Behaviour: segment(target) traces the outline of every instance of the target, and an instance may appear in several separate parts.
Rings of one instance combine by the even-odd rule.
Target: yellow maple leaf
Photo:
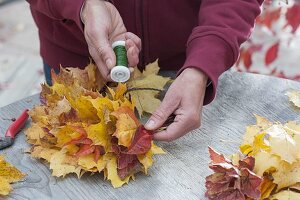
[[[268,141],[270,146],[271,153],[280,156],[282,160],[284,160],[290,163],[291,163],[295,162],[297,158],[299,147],[297,147],[295,140],[285,131],[282,125],[278,124],[279,125],[274,125],[268,129],[266,131],[269,137]]]
[[[25,133],[27,137],[27,141],[31,144],[40,145],[41,143],[41,138],[43,138],[46,134],[44,130],[40,127],[41,126],[35,123],[33,123],[29,128],[25,130]]]
[[[9,194],[13,189],[9,182],[8,181],[8,180],[0,176],[0,198],[2,194],[4,196]]]
[[[31,155],[32,157],[45,159],[46,161],[50,162],[52,155],[59,151],[57,149],[53,149],[45,148],[41,146],[34,146],[31,150]]]
[[[164,90],[164,87],[171,79],[167,77],[163,77],[158,75],[159,68],[158,64],[158,60],[157,60],[153,63],[151,63],[145,67],[145,69],[142,74],[140,71],[139,73],[137,68],[135,71],[135,75],[134,73],[133,78],[128,81],[127,85],[129,89],[128,92],[135,103],[137,109],[140,116],[142,116],[144,112],[151,113],[152,113],[157,109],[160,104],[161,101],[157,98],[158,93],[159,95],[159,90]]]
[[[288,91],[286,94],[289,98],[289,99],[296,107],[300,108],[300,91],[294,90],[290,90],[292,91]]]
[[[81,167],[75,165],[67,164],[67,160],[72,158],[66,154],[66,150],[61,150],[59,151],[54,153],[51,158],[50,161],[50,168],[52,171],[52,175],[58,177],[63,177],[67,175],[68,174],[73,173],[77,174],[78,177],[80,177]]]
[[[143,165],[144,169],[144,173],[146,174],[148,173],[148,169],[153,165],[153,155],[158,154],[165,154],[165,153],[161,148],[157,146],[152,142],[151,147],[151,148],[146,154],[142,154],[137,156],[140,163]]]
[[[104,122],[103,121],[106,123],[110,121],[109,114],[110,112],[114,110],[114,104],[117,104],[117,102],[112,101],[107,97],[99,97],[95,99],[89,99],[89,100],[92,104],[95,109],[97,110],[97,114],[100,119],[100,122]]]
[[[269,173],[276,171],[279,166],[281,162],[280,158],[279,156],[273,155],[268,152],[262,151],[260,151],[254,156],[255,160],[254,172],[259,176],[264,176],[262,175],[266,172],[271,172]]]
[[[12,186],[11,188],[10,183],[18,182],[19,181],[23,179],[26,175],[10,164],[6,162],[3,155],[0,155],[0,198],[2,194],[3,195],[8,195],[12,190]]]
[[[296,200],[300,199],[300,193],[294,191],[288,190],[284,190],[276,194],[271,196],[269,199],[272,200]]]
[[[263,117],[255,114],[254,115],[256,119],[256,125],[251,125],[246,127],[246,131],[243,137],[243,144],[252,144],[255,136],[271,126],[273,124],[270,121]]]
[[[71,79],[74,80],[76,80],[78,84],[79,85],[88,90],[100,90],[105,84],[105,82],[98,69],[96,65],[92,63],[89,64],[89,65],[84,68],[86,69],[81,69],[72,67],[68,67],[67,69],[72,75]]]
[[[130,178],[130,176],[128,176],[123,180],[122,181],[118,175],[117,170],[117,158],[113,156],[107,163],[107,168],[106,166],[107,174],[107,179],[110,180],[114,188],[116,188],[120,187],[124,184],[129,182]]]
[[[47,126],[48,124],[48,119],[45,108],[44,106],[37,106],[32,109],[33,110],[28,111],[28,113],[31,118],[33,122],[39,124],[41,126]]]
[[[93,154],[89,154],[91,155],[82,156],[78,158],[78,165],[80,165],[84,170],[92,172],[96,172],[97,170],[97,164],[94,160],[94,158]]]
[[[271,150],[270,149],[270,146],[268,145],[268,141],[264,139],[266,134],[265,131],[254,136],[254,139],[253,144],[245,144],[240,146],[240,149],[242,153],[246,155],[253,156],[255,155],[262,150],[267,151]]]
[[[118,138],[118,144],[121,145],[128,147],[130,146],[133,136],[136,130],[140,123],[139,122],[136,118],[134,114],[133,110],[127,107],[121,107],[121,108],[111,114],[117,118],[116,129],[115,133],[112,135]]]
[[[87,127],[86,130],[88,137],[88,138],[92,140],[94,145],[99,145],[103,146],[106,150],[109,148],[109,142],[111,138],[110,135],[107,134],[107,131],[105,123],[104,122],[102,123],[94,124]]]
[[[300,161],[298,161],[292,164],[282,161],[278,167],[277,168],[276,172],[272,173],[272,175],[274,179],[274,183],[275,183],[278,185],[277,190],[279,190],[283,188],[291,186],[297,183],[298,182],[300,182]]]

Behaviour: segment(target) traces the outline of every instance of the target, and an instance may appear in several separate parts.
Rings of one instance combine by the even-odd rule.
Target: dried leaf
[[[244,200],[246,196],[250,198],[260,198],[260,192],[259,188],[262,181],[262,179],[251,171],[250,171],[254,166],[254,158],[246,157],[239,161],[239,165],[235,166],[231,161],[215,151],[211,148],[209,148],[210,158],[211,156],[211,162],[209,166],[215,173],[211,175],[206,178],[206,186],[207,190],[206,195],[209,199],[237,199]]]
[[[270,196],[270,200],[296,200],[300,199],[300,193],[288,190],[284,190],[276,194],[271,197]]]
[[[300,91],[294,90],[290,90],[292,91],[288,91],[286,94],[289,98],[290,102],[292,102],[296,107],[300,108]]]
[[[0,155],[0,198],[2,194],[3,195],[8,195],[12,190],[12,186],[11,188],[10,183],[14,183],[19,181],[23,179],[26,175],[10,164],[6,162],[3,155]]]
[[[123,107],[112,113],[112,115],[116,117],[117,118],[116,129],[115,133],[112,135],[118,138],[118,144],[121,145],[128,147],[130,146],[133,136],[136,131],[136,130],[140,123],[139,122],[135,116],[133,110],[127,107]]]
[[[152,132],[145,129],[142,125],[137,128],[132,141],[126,152],[126,154],[144,154],[148,152],[150,150],[151,146],[151,142],[153,138],[153,134]]]
[[[296,161],[298,153],[298,149],[299,149],[296,144],[296,142],[284,129],[282,125],[273,125],[273,126],[266,130],[266,132],[269,136],[269,144],[271,148],[271,152],[272,154],[280,156],[282,160],[286,161],[291,164]]]
[[[163,90],[165,85],[169,80],[170,82],[170,78],[166,77],[159,76],[158,74],[159,68],[158,64],[158,60],[154,61],[156,62],[150,64],[146,66],[144,71],[142,73],[138,71],[138,69],[135,70],[133,77],[133,79],[130,79],[128,83],[127,83],[129,91],[130,92],[128,92],[135,103],[138,112],[140,116],[142,116],[144,112],[151,113],[152,113],[157,109],[161,102],[157,97],[158,93],[160,92],[156,90]],[[135,89],[136,90],[131,90],[131,89]]]
[[[277,186],[271,179],[270,181],[270,178],[266,176],[266,178],[264,175],[263,181],[260,187],[261,194],[260,199],[265,199],[269,197],[270,197],[271,193],[274,192],[274,191]]]

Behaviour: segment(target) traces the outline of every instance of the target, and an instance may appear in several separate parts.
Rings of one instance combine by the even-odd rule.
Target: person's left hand
[[[152,115],[148,121],[145,126],[146,129],[155,131],[163,125],[170,115],[174,114],[176,116],[173,123],[168,126],[166,130],[160,132],[154,133],[154,139],[164,141],[170,141],[174,140],[199,127],[201,122],[201,116],[207,80],[207,76],[201,71],[197,69],[191,68],[187,68],[177,77],[170,87],[165,96],[160,106]]]

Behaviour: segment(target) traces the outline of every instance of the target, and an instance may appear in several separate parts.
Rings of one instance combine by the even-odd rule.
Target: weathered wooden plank
[[[158,143],[167,151],[167,155],[156,157],[156,161],[148,176],[138,175],[135,181],[119,189],[114,189],[107,181],[103,181],[103,175],[85,176],[79,180],[74,176],[69,176],[64,179],[60,179],[52,177],[47,165],[38,160],[32,159],[24,152],[28,147],[22,132],[16,139],[14,146],[1,152],[6,154],[8,160],[28,175],[24,181],[14,184],[14,190],[8,199],[147,199],[205,199],[205,177],[212,172],[208,168],[209,157],[206,150],[209,144],[223,153],[230,154],[237,151],[246,125],[256,123],[252,113],[256,113],[275,121],[300,120],[300,112],[291,105],[284,93],[290,89],[300,89],[300,83],[261,75],[228,72],[223,75],[219,84],[217,99],[211,104],[204,108],[201,128],[174,142],[168,143]],[[16,116],[25,108],[29,108],[38,103],[38,96],[36,95],[0,109],[0,132],[2,136],[10,123],[9,119]]]

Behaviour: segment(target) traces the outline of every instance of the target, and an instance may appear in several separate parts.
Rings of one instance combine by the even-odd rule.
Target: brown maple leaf
[[[263,179],[250,170],[253,170],[255,162],[254,158],[250,157],[245,157],[244,159],[240,160],[238,166],[234,165],[230,160],[226,158],[221,154],[209,147],[209,151],[211,159],[209,167],[215,172],[206,178],[206,189],[207,187],[206,195],[209,199],[214,200],[226,200],[230,199],[241,200],[245,200],[247,196],[248,198],[260,198],[260,192],[259,190],[262,180]]]

